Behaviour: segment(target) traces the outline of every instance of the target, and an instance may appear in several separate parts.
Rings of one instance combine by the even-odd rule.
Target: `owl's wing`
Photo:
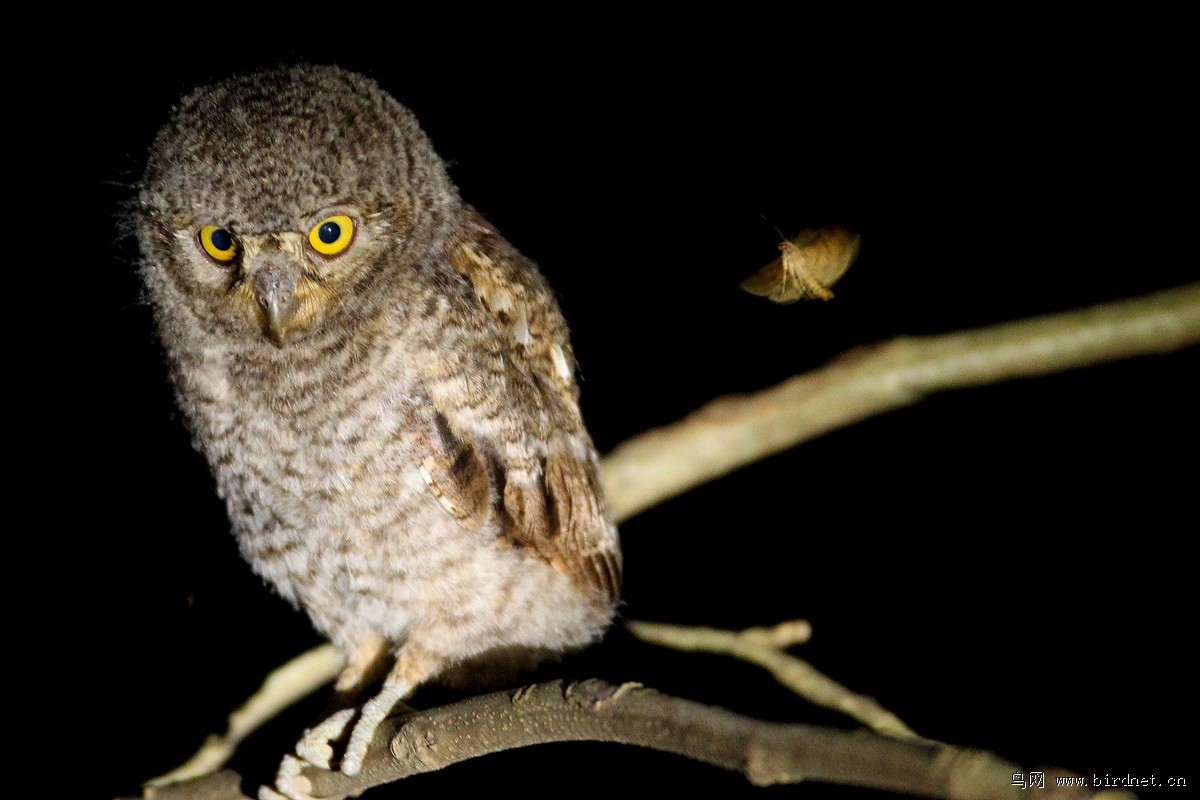
[[[448,260],[471,285],[486,333],[462,359],[465,378],[455,381],[455,391],[435,392],[433,403],[436,413],[421,474],[443,507],[467,529],[479,528],[492,513],[498,517],[502,540],[537,554],[580,585],[614,602],[620,596],[621,560],[617,531],[604,504],[596,453],[579,414],[573,361],[565,323],[540,272],[471,208],[465,222],[449,243]]]

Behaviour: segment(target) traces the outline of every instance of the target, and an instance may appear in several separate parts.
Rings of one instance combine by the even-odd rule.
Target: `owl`
[[[141,267],[180,406],[198,450],[207,458],[243,557],[279,594],[303,610],[346,657],[336,689],[350,697],[369,687],[371,675],[386,674],[381,690],[361,708],[339,768],[357,773],[375,730],[395,704],[429,681],[478,687],[599,640],[613,618],[622,576],[618,536],[598,484],[598,457],[580,416],[573,355],[562,316],[541,273],[458,195],[441,160],[411,113],[368,78],[332,67],[301,65],[232,79],[186,95],[154,140],[137,200]],[[302,755],[321,763],[330,754],[309,740]],[[330,718],[335,728],[348,724],[352,712]]]

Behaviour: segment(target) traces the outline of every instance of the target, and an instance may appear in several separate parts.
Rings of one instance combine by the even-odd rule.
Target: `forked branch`
[[[785,652],[787,647],[809,641],[812,626],[805,620],[793,620],[768,628],[750,628],[739,632],[706,627],[691,627],[626,619],[623,626],[634,635],[644,641],[678,650],[728,655],[764,667],[783,685],[813,704],[841,712],[883,734],[897,738],[920,738],[902,720],[870,698],[856,693],[824,674],[802,659]]]

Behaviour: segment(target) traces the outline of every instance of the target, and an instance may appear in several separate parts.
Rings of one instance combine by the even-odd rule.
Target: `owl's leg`
[[[358,720],[354,725],[339,770],[348,775],[356,775],[360,771],[377,729],[396,704],[410,696],[423,683],[438,674],[446,663],[444,658],[407,643],[401,650],[379,693],[363,706]],[[301,771],[312,764],[329,770],[333,752],[330,742],[341,739],[354,716],[356,709],[346,708],[334,714],[321,723],[306,731],[296,746],[297,756],[285,756],[277,773],[275,788],[260,787],[259,800],[314,800],[308,793],[311,786]],[[361,687],[386,653],[386,642],[380,639],[374,646],[366,642],[350,654],[347,666],[336,683],[337,691],[348,695]]]
[[[364,690],[381,683],[389,672],[394,662],[391,652],[391,644],[381,636],[373,634],[356,644],[349,652],[346,666],[339,675],[334,685],[334,691],[327,710],[333,712],[357,706],[361,703]]]
[[[445,665],[445,659],[410,643],[402,648],[395,664],[385,681],[382,690],[362,707],[361,714],[352,731],[349,743],[340,765],[340,771],[347,775],[356,775],[360,771],[377,729],[398,702],[409,698],[421,684],[438,674]]]
[[[348,652],[347,662],[334,685],[335,693],[334,708],[340,709],[319,724],[306,730],[296,745],[296,754],[309,763],[329,770],[334,751],[330,743],[342,737],[355,713],[353,706],[357,704],[361,690],[373,680],[387,661],[387,642],[382,636],[369,635]]]
[[[260,787],[259,800],[314,800],[309,794],[310,784],[300,771],[311,765],[330,770],[334,750],[330,742],[336,742],[343,737],[356,713],[355,707],[343,707],[318,724],[306,730],[295,746],[296,755],[285,755],[276,774],[275,787]],[[335,684],[335,707],[355,705],[364,686],[368,685],[388,661],[387,640],[372,634],[357,643],[347,654],[347,662]]]

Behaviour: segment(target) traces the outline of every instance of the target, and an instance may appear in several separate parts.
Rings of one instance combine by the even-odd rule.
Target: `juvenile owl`
[[[166,351],[179,404],[214,475],[243,556],[281,595],[304,610],[347,658],[336,688],[350,695],[394,656],[381,692],[363,706],[340,766],[348,775],[358,772],[374,730],[396,703],[430,680],[478,683],[594,642],[610,624],[620,589],[621,561],[617,534],[600,493],[596,452],[581,419],[567,328],[541,273],[463,201],[414,116],[369,79],[333,67],[299,66],[242,77],[198,90],[183,99],[154,141],[138,201],[142,271]]]

